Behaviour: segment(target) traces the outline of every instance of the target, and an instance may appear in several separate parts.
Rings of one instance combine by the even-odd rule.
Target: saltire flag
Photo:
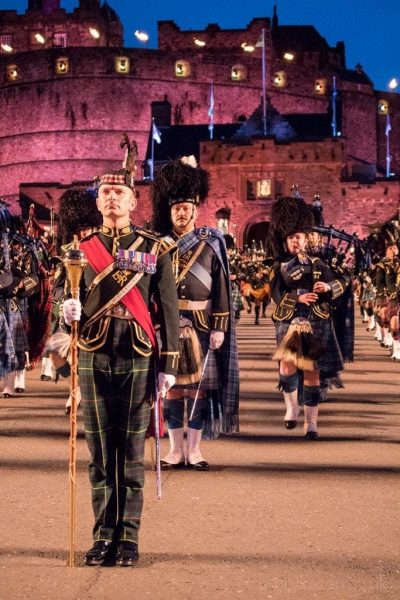
[[[256,47],[264,47],[264,31],[260,36],[256,44]]]
[[[153,120],[152,127],[152,137],[158,144],[161,143],[161,133],[157,127],[154,121]]]

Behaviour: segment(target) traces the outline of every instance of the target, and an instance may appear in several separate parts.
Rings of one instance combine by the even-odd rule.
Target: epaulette
[[[140,228],[136,228],[135,231],[136,233],[140,235],[148,238],[154,241],[160,241],[160,236],[158,235],[153,231],[148,230]]]
[[[176,242],[171,238],[167,237],[161,239],[161,243],[158,255],[160,257],[172,251],[177,250],[177,247],[178,249]]]

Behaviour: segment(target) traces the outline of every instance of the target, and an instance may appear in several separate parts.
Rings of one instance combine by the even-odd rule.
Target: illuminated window
[[[322,95],[324,95],[326,92],[326,80],[324,79],[317,79],[315,82],[314,88],[316,93]]]
[[[237,64],[239,65],[234,65],[231,69],[231,79],[235,81],[242,81],[247,79],[247,69],[243,65]]]
[[[120,57],[116,57],[115,60],[115,71],[119,73],[126,74],[130,73],[130,61],[129,57],[125,57],[124,56]]]
[[[383,115],[387,115],[389,110],[389,104],[387,100],[381,99],[380,99],[378,103],[378,113]]]
[[[190,76],[191,72],[191,70],[190,63],[184,60],[180,60],[175,63],[175,75],[178,77],[186,77]]]
[[[53,36],[53,46],[56,47],[66,47],[67,45],[67,34],[65,33],[54,33]]]
[[[42,31],[35,30],[30,32],[30,43],[32,46],[39,47],[44,45],[46,40]]]
[[[15,81],[19,78],[19,74],[17,65],[13,64],[7,66],[7,81]]]
[[[279,71],[274,73],[272,78],[273,84],[277,87],[285,87],[286,83],[286,75],[284,71]]]
[[[260,198],[266,198],[271,197],[272,191],[272,184],[271,179],[262,179],[257,181],[257,197]]]
[[[3,54],[8,54],[13,51],[13,35],[0,35],[0,52]]]
[[[69,71],[69,59],[64,57],[61,57],[56,60],[56,73],[62,75],[67,74]]]
[[[283,58],[286,62],[291,63],[295,62],[295,54],[292,52],[288,51],[283,54]]]

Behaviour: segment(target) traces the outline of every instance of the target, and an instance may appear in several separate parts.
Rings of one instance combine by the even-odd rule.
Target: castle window
[[[69,59],[65,57],[61,57],[56,60],[55,68],[56,72],[56,74],[61,75],[67,74],[69,71]]]
[[[14,51],[13,50],[13,35],[9,35],[8,34],[4,35],[0,35],[0,53],[3,54],[9,54]]]
[[[278,71],[273,74],[272,81],[275,87],[281,87],[281,88],[286,86],[286,73],[283,71]]]
[[[46,40],[45,41],[44,32],[42,31],[34,30],[30,32],[30,45],[34,47],[42,46],[44,45]]]
[[[66,47],[67,45],[67,33],[54,33],[53,36],[53,46],[56,47]]]
[[[231,68],[231,79],[234,81],[242,81],[247,79],[247,70],[245,66],[239,64],[235,65]]]
[[[189,62],[185,60],[180,60],[175,62],[175,75],[178,77],[189,77],[191,73],[191,67]]]
[[[389,110],[389,104],[387,100],[381,99],[380,99],[378,103],[378,113],[383,115],[387,115]]]
[[[314,88],[316,94],[323,95],[326,93],[326,80],[324,79],[319,79],[315,80]]]
[[[283,57],[284,61],[290,63],[294,63],[296,57],[294,53],[289,51],[285,51],[287,52],[284,52]]]
[[[129,74],[130,70],[130,61],[129,57],[122,56],[120,57],[116,57],[115,60],[115,71],[118,73],[125,74]]]
[[[260,198],[267,198],[271,197],[272,193],[272,184],[271,179],[261,179],[257,181],[257,197]]]
[[[7,66],[7,81],[11,81],[9,82],[15,81],[19,78],[19,74],[17,65],[13,64]]]

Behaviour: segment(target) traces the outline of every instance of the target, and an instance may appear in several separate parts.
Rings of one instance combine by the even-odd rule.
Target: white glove
[[[224,336],[225,336],[224,332],[216,330],[212,330],[210,334],[209,345],[209,346],[211,350],[215,350],[219,349],[224,341]]]
[[[64,301],[63,306],[63,310],[64,320],[67,325],[71,325],[72,321],[79,321],[81,317],[81,312],[82,306],[80,301],[72,298]]]
[[[165,398],[168,391],[168,390],[174,386],[176,378],[174,375],[161,372],[158,375],[158,393],[162,396],[160,397]]]

